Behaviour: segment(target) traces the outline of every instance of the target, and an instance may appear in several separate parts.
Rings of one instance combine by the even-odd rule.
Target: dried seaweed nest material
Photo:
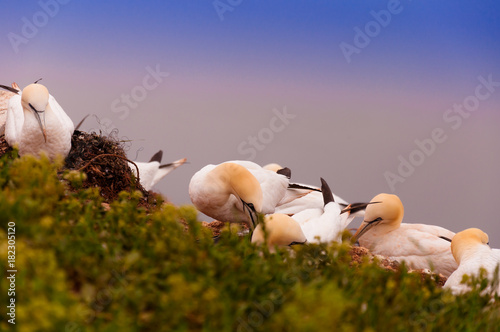
[[[99,135],[95,133],[91,134],[79,131],[75,131],[72,137],[72,148],[65,161],[65,169],[85,171],[87,178],[82,185],[86,188],[91,187],[99,187],[101,191],[101,195],[106,199],[111,200],[115,199],[121,191],[139,190],[143,193],[144,197],[148,197],[148,192],[144,189],[133,175],[127,161],[126,155],[123,149],[119,143],[107,137]]]
[[[230,224],[228,223],[223,222],[215,220],[211,222],[202,221],[202,226],[207,228],[211,230],[213,234],[213,236],[219,236],[222,231],[223,228],[228,226]],[[237,228],[238,230],[238,234],[246,234],[248,231],[248,226],[244,223],[233,223],[232,227]]]
[[[6,138],[2,135],[0,138],[0,157],[9,152],[13,150],[9,145],[5,139]]]

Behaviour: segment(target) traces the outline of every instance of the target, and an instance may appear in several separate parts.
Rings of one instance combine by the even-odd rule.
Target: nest
[[[148,210],[164,200],[161,196],[150,191],[146,191],[132,172],[129,166],[125,152],[119,142],[111,138],[93,133],[91,134],[76,130],[73,134],[72,139],[72,148],[65,160],[64,169],[81,171],[86,173],[87,177],[83,184],[83,188],[96,187],[100,188],[101,196],[108,202],[116,199],[121,191],[126,191],[139,190],[143,195],[139,205],[146,207]],[[3,135],[0,139],[0,157],[13,150],[7,143]]]
[[[87,176],[87,180],[83,184],[85,188],[92,187],[99,187],[102,195],[105,199],[110,200],[117,198],[119,192],[123,191],[140,190],[146,198],[150,194],[145,190],[133,175],[128,163],[126,155],[121,145],[108,137],[102,136],[95,133],[91,134],[79,131],[75,131],[72,137],[72,148],[65,161],[65,168],[71,170],[79,170],[85,172]]]

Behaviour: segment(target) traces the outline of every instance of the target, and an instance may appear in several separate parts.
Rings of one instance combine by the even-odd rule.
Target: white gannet
[[[288,187],[289,181],[287,176],[267,170],[252,162],[246,161],[230,161],[216,165],[207,165],[193,175],[189,185],[189,194],[192,202],[199,211],[220,221],[229,222],[246,222],[252,230],[255,226],[256,221],[256,213],[269,214],[274,213],[275,208],[284,195]]]
[[[448,277],[458,266],[454,259],[448,242],[440,237],[451,238],[456,234],[442,227],[431,225],[402,223],[404,212],[404,207],[398,196],[389,194],[379,194],[373,198],[371,202],[381,202],[377,204],[367,206],[363,221],[351,241],[359,240],[360,245],[367,248],[374,254],[381,255],[400,262],[404,260],[411,269],[429,269]]]
[[[54,97],[50,95],[46,87],[40,84],[35,83],[27,86],[18,94],[11,97],[9,102],[5,127],[5,139],[10,146],[17,145],[21,156],[26,154],[39,155],[43,151],[52,159],[59,155],[66,158],[71,148],[71,139],[74,129],[74,124],[57,102]]]
[[[271,252],[275,252],[275,247],[291,246],[297,244],[305,244],[307,240],[301,228],[297,222],[288,216],[283,214],[272,214],[264,216],[264,221],[265,233],[262,224],[258,224],[252,235],[251,243],[262,244],[267,242],[267,244]]]
[[[487,274],[486,277],[491,281],[493,278],[495,270],[500,262],[500,254],[498,250],[489,248],[489,242],[488,235],[479,229],[475,228],[470,228],[456,234],[452,239],[451,244],[451,251],[456,261],[459,266],[449,277],[443,288],[449,289],[456,295],[469,291],[470,287],[466,284],[462,284],[463,275],[478,276],[481,268],[485,269]],[[500,294],[500,285],[497,285],[496,289],[487,289],[486,292],[495,293]]]
[[[323,197],[320,188],[306,184],[296,183],[292,183],[283,198],[278,204],[275,212],[286,214],[291,216],[304,210],[309,209],[322,209],[324,204]],[[276,163],[271,163],[264,166],[262,168],[276,172],[284,168]],[[335,202],[339,203],[343,207],[347,207],[348,203],[343,199],[333,193]],[[359,210],[356,215],[362,216],[363,210]]]
[[[4,135],[5,131],[5,126],[7,115],[7,111],[10,98],[16,95],[17,95],[20,90],[19,86],[14,82],[13,84],[12,82],[12,88],[5,86],[0,86],[3,88],[8,90],[0,90],[0,135]]]
[[[325,180],[321,178],[321,186],[323,206],[316,208],[309,208],[295,214],[292,217],[300,226],[308,241],[312,243],[327,242],[335,241],[339,243],[342,242],[342,233],[354,218],[354,213],[358,210],[365,209],[368,203],[356,203],[355,209],[349,205],[343,210],[341,206],[335,201],[333,193]]]
[[[135,163],[139,169],[139,175],[141,184],[146,190],[150,190],[164,177],[169,173],[185,163],[187,159],[185,158],[178,160],[168,164],[160,164],[162,159],[163,153],[161,149],[151,158],[149,162],[135,162]],[[135,166],[131,163],[129,163],[129,167],[130,167],[135,176],[137,176],[137,171]]]

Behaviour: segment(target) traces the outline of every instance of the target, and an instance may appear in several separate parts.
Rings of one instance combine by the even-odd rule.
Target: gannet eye
[[[370,224],[383,220],[381,219],[383,218],[379,217],[377,218],[372,221],[368,222],[368,224]]]

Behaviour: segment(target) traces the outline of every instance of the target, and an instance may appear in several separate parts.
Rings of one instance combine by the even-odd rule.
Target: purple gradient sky
[[[2,5],[6,14],[1,23],[2,83],[18,82],[23,87],[39,77],[76,123],[88,112],[111,121],[119,130],[119,137],[133,140],[127,145],[129,157],[133,159],[142,147],[138,160],[145,161],[159,149],[163,149],[165,163],[186,156],[191,163],[178,169],[156,187],[176,204],[189,203],[187,191],[190,177],[206,164],[249,157],[237,151],[240,144],[269,125],[274,109],[287,109],[295,117],[254,159],[259,163],[277,162],[292,169],[293,180],[317,185],[323,176],[337,194],[350,201],[367,201],[380,192],[392,192],[384,177],[384,171],[397,172],[399,154],[406,158],[416,148],[414,140],[428,138],[434,128],[443,128],[449,138],[403,183],[396,184],[396,191],[406,207],[405,220],[439,225],[457,231],[474,226],[489,232],[492,245],[500,248],[500,229],[497,210],[500,188],[498,172],[500,161],[500,88],[454,131],[442,118],[445,111],[474,93],[480,75],[500,82],[500,5],[493,1],[459,3],[454,1],[401,1],[402,10],[348,64],[339,47],[342,41],[353,45],[354,29],[374,20],[370,12],[386,9],[389,1],[373,1],[362,5],[348,2],[243,1],[225,14],[222,22],[211,1],[151,2],[114,1],[95,4],[69,1],[16,52],[9,41],[9,32],[22,36],[23,16],[29,21],[43,8],[36,2],[9,2]],[[122,120],[111,108],[113,101],[142,83],[147,67],[157,66],[170,75]],[[100,128],[93,117],[84,124],[83,129]]]

